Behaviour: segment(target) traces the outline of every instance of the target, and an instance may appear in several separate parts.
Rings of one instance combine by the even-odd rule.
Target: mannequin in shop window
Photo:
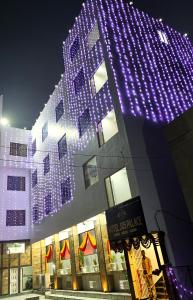
[[[145,251],[143,249],[141,252],[142,258],[142,262],[143,274],[149,291],[149,295],[150,299],[156,299],[156,289],[153,281],[152,270],[152,266],[150,258],[149,258],[145,255]]]

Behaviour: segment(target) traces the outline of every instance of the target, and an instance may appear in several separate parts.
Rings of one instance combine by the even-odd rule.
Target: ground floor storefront
[[[32,289],[32,261],[31,256],[32,258],[31,246],[29,241],[21,241],[17,242],[8,242],[0,244],[0,254],[1,252],[0,259],[0,295],[12,295],[20,293],[25,292]]]
[[[33,287],[35,289],[46,289],[51,288],[56,290],[75,291],[106,292],[130,293],[131,283],[134,287],[136,299],[145,299],[151,296],[157,299],[167,299],[167,293],[163,274],[161,271],[154,275],[152,272],[160,269],[160,264],[164,265],[164,261],[158,236],[155,232],[152,236],[155,242],[153,244],[151,239],[144,237],[140,239],[133,239],[132,244],[128,245],[128,249],[127,253],[129,261],[132,282],[129,280],[126,266],[125,253],[120,249],[111,248],[108,235],[105,212],[76,225],[71,228],[64,230],[42,240],[32,244]]]

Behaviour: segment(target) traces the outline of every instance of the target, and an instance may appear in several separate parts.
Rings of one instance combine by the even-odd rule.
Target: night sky
[[[4,94],[4,116],[9,118],[12,126],[21,128],[26,127],[30,129],[53,91],[55,84],[57,84],[63,71],[62,44],[74,22],[74,18],[79,14],[83,0],[0,0],[0,94]],[[193,0],[134,0],[134,5],[139,8],[147,12],[154,17],[163,18],[164,22],[183,33],[188,32],[191,39],[193,42]]]

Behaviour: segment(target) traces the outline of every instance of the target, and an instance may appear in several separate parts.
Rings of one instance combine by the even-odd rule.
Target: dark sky
[[[53,92],[55,84],[59,81],[61,73],[63,73],[62,43],[66,36],[81,8],[82,0],[0,0],[0,94],[4,94],[4,116],[9,118],[12,126],[30,129],[48,99],[49,95]],[[134,5],[143,10],[156,17],[163,18],[164,22],[175,28],[182,33],[188,32],[193,41],[193,0],[134,0]]]

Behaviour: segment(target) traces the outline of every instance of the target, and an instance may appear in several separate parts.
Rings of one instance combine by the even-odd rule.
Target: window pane
[[[114,201],[115,205],[125,201],[131,198],[131,193],[128,178],[126,168],[124,168],[114,174],[110,177],[111,181],[112,190],[114,198]]]
[[[32,188],[34,188],[37,184],[37,170],[35,170],[32,174]]]
[[[59,157],[59,161],[67,152],[67,148],[66,133],[60,140],[58,143],[58,149]]]
[[[82,137],[84,133],[85,133],[89,126],[91,121],[89,110],[90,109],[86,109],[83,113],[78,119],[78,123],[79,137]]]
[[[108,200],[110,206],[119,204],[120,203],[130,199],[131,197],[131,193],[128,178],[126,168],[124,168],[122,169],[111,176],[105,179],[106,188]]]
[[[91,50],[99,39],[100,35],[99,37],[99,33],[98,24],[95,24],[90,33],[88,37],[88,41],[89,49]]]
[[[61,184],[61,192],[62,200],[62,204],[68,203],[71,199],[71,187],[70,178],[68,178],[65,182]]]
[[[57,123],[62,116],[64,112],[63,103],[62,99],[57,106],[55,110],[56,114],[56,121]]]
[[[33,206],[33,213],[32,217],[33,219],[33,223],[36,223],[38,221],[39,215],[38,209],[38,205],[37,204]]]
[[[78,94],[81,90],[85,83],[85,78],[83,68],[82,68],[77,75],[74,80],[74,84],[75,94]]]
[[[48,135],[48,123],[47,123],[43,126],[42,131],[42,142],[44,142],[44,141]]]
[[[106,178],[105,181],[106,189],[108,201],[110,207],[114,206],[114,201],[112,192],[112,188],[111,184],[110,177]]]
[[[22,144],[10,142],[10,155],[17,156],[27,157],[27,146],[26,144]]]
[[[107,82],[108,78],[105,62],[103,62],[99,67],[94,75],[93,79],[91,79],[92,92],[93,90],[93,80],[94,78],[95,92],[96,93],[98,93],[102,87],[103,87],[106,82]]]
[[[36,152],[36,139],[35,139],[32,144],[32,156],[34,156]]]
[[[7,210],[6,213],[6,226],[25,226],[25,210]]]
[[[12,176],[8,176],[7,179],[7,190],[16,191],[25,191],[25,177]]]
[[[17,144],[17,156],[27,157],[27,145],[23,144]]]
[[[86,188],[91,185],[96,184],[94,183],[98,182],[98,173],[97,168],[96,157],[93,158],[86,163],[83,167],[84,171],[85,183]]]
[[[70,56],[72,62],[76,56],[78,51],[80,47],[79,37],[77,36],[74,41],[72,45],[71,44],[70,52]]]
[[[98,128],[99,140],[99,144],[102,145],[105,143],[115,135],[118,131],[118,130],[115,113],[113,109],[112,111],[108,113],[106,117],[99,123]]]
[[[45,215],[49,215],[51,213],[52,209],[51,194],[49,194],[45,197],[44,204],[44,209]]]
[[[48,173],[50,170],[50,164],[49,155],[47,155],[44,159],[43,161],[44,165],[44,175]]]

